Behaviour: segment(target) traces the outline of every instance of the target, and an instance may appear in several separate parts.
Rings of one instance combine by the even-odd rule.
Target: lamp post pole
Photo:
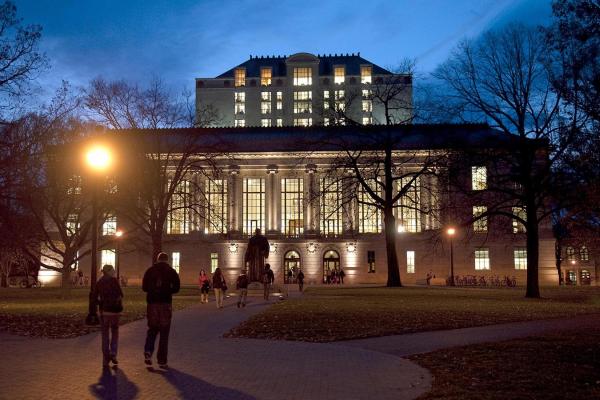
[[[120,259],[121,239],[124,233],[120,230],[115,231],[116,241],[115,266],[117,279],[120,283]]]
[[[449,286],[455,286],[454,271],[454,267],[453,246],[453,237],[455,233],[456,232],[454,228],[448,228],[447,233],[449,235],[450,239],[450,277]]]
[[[91,260],[90,283],[90,288],[88,310],[88,315],[85,321],[87,325],[97,325],[99,321],[97,313],[96,300],[94,297],[94,290],[97,279],[97,260],[98,245],[97,200],[97,182],[94,181],[92,197],[92,221],[91,228],[92,232],[91,245]]]

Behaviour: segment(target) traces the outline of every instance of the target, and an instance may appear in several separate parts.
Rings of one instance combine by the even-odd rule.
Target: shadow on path
[[[186,400],[205,398],[217,400],[256,400],[256,398],[242,392],[232,389],[212,385],[196,377],[172,368],[164,372],[155,370],[153,372],[162,375],[178,392],[178,398]]]
[[[108,367],[104,367],[98,382],[89,386],[89,388],[92,395],[99,399],[112,400],[112,399],[127,400],[134,399],[138,393],[138,387],[126,377],[126,375],[119,369],[115,368],[114,370]]]

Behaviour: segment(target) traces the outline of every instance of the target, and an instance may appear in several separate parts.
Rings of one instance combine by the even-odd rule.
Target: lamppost
[[[112,161],[110,151],[105,147],[97,145],[89,148],[85,156],[86,164],[95,176],[92,185],[92,220],[91,229],[92,233],[91,254],[90,293],[89,294],[88,315],[85,321],[87,325],[97,325],[99,321],[97,313],[96,301],[93,297],[93,293],[97,278],[98,262],[97,258],[98,254],[98,212],[97,207],[98,197],[99,175],[110,167]]]
[[[120,252],[121,246],[120,246],[123,234],[123,230],[117,230],[115,233],[116,242],[115,263],[115,267],[116,271],[117,279],[120,283]]]
[[[450,280],[449,285],[451,286],[455,286],[454,273],[454,268],[453,247],[453,238],[456,232],[455,228],[451,227],[446,231],[450,239]]]

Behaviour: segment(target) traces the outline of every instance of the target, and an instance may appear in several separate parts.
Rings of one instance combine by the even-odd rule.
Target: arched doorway
[[[299,272],[301,268],[300,257],[299,253],[294,250],[289,250],[284,255],[284,283],[287,284],[296,283],[296,279]]]
[[[340,257],[338,252],[334,250],[329,250],[324,253],[323,258],[323,283],[331,283],[331,276],[333,271],[339,271],[340,267]]]
[[[591,275],[589,271],[589,270],[584,269],[580,271],[581,279],[581,284],[584,285],[590,285],[591,283]]]

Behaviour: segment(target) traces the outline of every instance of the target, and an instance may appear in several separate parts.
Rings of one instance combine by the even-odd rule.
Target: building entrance
[[[335,283],[331,281],[336,276],[332,273],[335,271],[336,272],[340,270],[340,258],[338,253],[334,250],[330,250],[325,252],[323,258],[323,283]]]
[[[300,258],[299,253],[293,250],[292,250],[285,253],[284,258],[284,283],[289,284],[296,283],[298,274],[301,269]]]

